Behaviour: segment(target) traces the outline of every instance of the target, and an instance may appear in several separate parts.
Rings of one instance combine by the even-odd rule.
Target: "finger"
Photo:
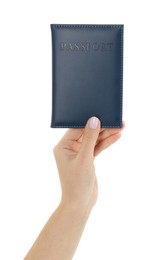
[[[82,134],[78,140],[77,141],[77,142],[82,143],[83,137],[83,132]],[[102,128],[101,130],[100,128],[100,133],[104,131],[105,129],[106,128]]]
[[[105,129],[101,132],[100,132],[97,142],[98,143],[103,140],[107,138],[112,135],[122,131],[124,129],[125,125],[124,120],[122,123],[122,128],[107,128]]]
[[[105,128],[101,128],[100,131],[99,136],[97,142],[97,143],[102,140],[106,138],[111,135],[116,133],[119,132],[124,129],[125,125],[125,122],[123,120],[122,124],[122,128],[108,128],[110,129]],[[76,140],[80,143],[82,142],[83,136],[83,132],[82,134],[78,140]]]
[[[94,156],[96,156],[104,150],[110,146],[118,140],[121,136],[121,132],[119,132],[117,133],[112,135],[98,143],[95,148],[94,152]]]
[[[94,150],[94,146],[95,148],[96,143],[100,130],[100,121],[99,119],[95,117],[91,117],[87,122],[84,131],[82,141],[78,155],[78,157],[85,160],[85,159],[89,159],[88,160],[93,158]]]

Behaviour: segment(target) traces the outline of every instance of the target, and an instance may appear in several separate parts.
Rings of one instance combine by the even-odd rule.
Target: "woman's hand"
[[[97,197],[97,181],[95,172],[94,161],[95,156],[108,147],[120,138],[121,129],[100,129],[100,122],[97,118],[93,117],[87,122],[85,129],[69,129],[60,141],[54,148],[53,152],[55,157],[60,178],[62,190],[62,198],[60,204],[49,219],[25,258],[25,260],[48,260],[52,259],[59,260],[71,260],[77,247],[92,208],[96,201]]]
[[[124,122],[122,128],[100,129],[100,120],[95,117],[91,117],[87,122],[85,129],[69,129],[65,134],[58,144],[55,146],[53,150],[56,161],[60,179],[62,190],[62,199],[61,203],[71,206],[78,207],[78,205],[83,206],[83,207],[87,206],[91,208],[95,204],[97,197],[97,180],[95,172],[94,162],[94,158],[105,149],[115,142],[119,139],[121,135],[121,131],[124,126]]]

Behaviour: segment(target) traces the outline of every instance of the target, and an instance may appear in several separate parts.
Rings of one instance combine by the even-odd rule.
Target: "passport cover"
[[[93,116],[98,117],[101,121],[101,128],[122,128],[122,123],[123,67],[123,35],[124,25],[109,24],[50,24],[52,40],[52,107],[51,128],[84,128],[88,119]]]

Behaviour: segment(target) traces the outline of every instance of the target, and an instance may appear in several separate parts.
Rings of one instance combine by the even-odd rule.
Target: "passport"
[[[51,30],[52,54],[52,102],[51,125],[52,128],[84,128],[88,119],[93,116],[95,116],[99,118],[101,122],[101,128],[122,128],[122,122],[123,90],[123,38],[124,24],[50,24]]]

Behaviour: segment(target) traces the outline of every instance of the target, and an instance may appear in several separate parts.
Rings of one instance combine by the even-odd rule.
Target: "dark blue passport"
[[[52,42],[52,105],[51,128],[84,128],[88,119],[93,116],[98,117],[101,121],[101,128],[122,128],[122,122],[123,78],[123,35],[124,25],[92,24],[51,24]]]

